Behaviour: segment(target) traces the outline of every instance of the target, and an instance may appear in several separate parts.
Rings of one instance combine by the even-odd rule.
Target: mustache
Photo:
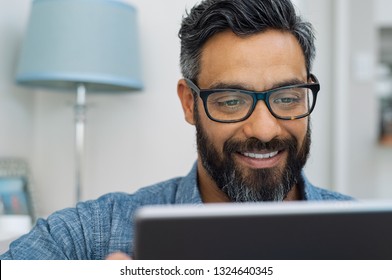
[[[287,138],[285,139],[275,138],[268,142],[264,142],[256,138],[252,137],[242,141],[231,139],[228,140],[224,143],[223,150],[225,154],[230,154],[238,152],[244,152],[264,150],[274,151],[287,149],[290,150],[296,150],[297,146],[297,142],[295,138]]]

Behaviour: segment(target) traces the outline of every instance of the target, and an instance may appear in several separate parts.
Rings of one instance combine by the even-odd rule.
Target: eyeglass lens
[[[208,112],[213,119],[224,121],[233,121],[245,118],[251,114],[256,102],[254,100],[257,96],[251,94],[233,90],[233,91],[216,92],[209,95],[206,103]],[[284,118],[293,118],[308,114],[312,107],[314,101],[312,92],[310,89],[302,87],[295,87],[273,91],[266,102],[271,112],[276,116]]]

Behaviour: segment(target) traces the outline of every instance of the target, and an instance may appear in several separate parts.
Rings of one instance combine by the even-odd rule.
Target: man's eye
[[[277,98],[272,101],[276,104],[283,104],[281,105],[288,104],[299,103],[300,101],[300,99],[296,97],[297,98],[291,97],[280,97],[282,98]]]
[[[217,103],[219,106],[232,107],[241,105],[245,103],[244,100],[236,99],[231,99],[229,100],[217,101]]]
[[[291,89],[281,90],[274,93],[270,98],[270,102],[278,106],[295,106],[300,104],[304,102],[306,102],[307,90],[308,89],[298,88],[293,88]]]

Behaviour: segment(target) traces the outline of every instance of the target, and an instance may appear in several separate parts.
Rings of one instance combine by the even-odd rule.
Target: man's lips
[[[286,150],[278,150],[274,151],[258,151],[240,152],[236,153],[237,157],[238,160],[244,164],[254,169],[271,168],[277,166],[281,160],[284,156],[284,151]]]
[[[266,153],[248,152],[241,153],[243,156],[258,159],[266,159],[274,157],[280,152],[278,151],[273,151],[275,152]]]

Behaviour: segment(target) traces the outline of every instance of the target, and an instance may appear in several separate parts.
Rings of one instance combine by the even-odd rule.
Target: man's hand
[[[106,260],[131,260],[132,258],[126,254],[121,252],[114,252],[116,253],[109,254],[106,258]]]

